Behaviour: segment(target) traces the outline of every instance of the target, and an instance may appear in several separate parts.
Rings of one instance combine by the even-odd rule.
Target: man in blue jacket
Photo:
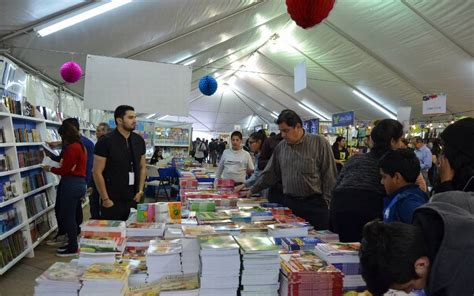
[[[400,149],[387,152],[379,161],[379,165],[381,177],[381,182],[384,186],[388,196],[385,201],[383,217],[385,223],[396,221],[406,223],[411,223],[414,211],[420,206],[426,203],[428,200],[427,194],[418,187],[415,183],[420,171],[420,164],[414,152],[408,149]]]

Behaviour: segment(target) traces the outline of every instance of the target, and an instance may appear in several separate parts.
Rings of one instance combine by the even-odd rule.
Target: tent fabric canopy
[[[189,117],[168,116],[165,120],[177,120],[192,123],[195,130],[212,131],[231,131],[236,124],[244,128],[273,122],[272,112],[278,113],[285,108],[295,109],[304,119],[317,117],[302,106],[308,106],[327,119],[335,112],[354,110],[358,120],[370,120],[388,116],[353,93],[354,89],[393,112],[400,106],[412,106],[412,118],[419,120],[436,120],[444,116],[422,116],[422,94],[447,92],[447,113],[443,118],[450,119],[452,113],[474,116],[474,2],[470,0],[438,1],[422,0],[338,0],[327,20],[307,31],[297,27],[287,14],[285,0],[234,0],[230,1],[210,0],[151,1],[139,0],[45,37],[39,37],[31,28],[50,19],[91,4],[91,1],[56,1],[24,0],[3,2],[0,12],[0,41],[10,54],[60,83],[59,68],[65,61],[73,59],[85,67],[86,54],[128,58],[153,62],[184,63],[194,60]],[[308,88],[295,94],[293,88],[293,66],[304,60],[307,65]],[[211,74],[220,82],[217,92],[210,97],[202,96],[197,87],[200,77]],[[67,87],[79,94],[83,93],[84,84],[83,80]],[[81,106],[67,103],[72,111]],[[154,109],[157,118],[165,115]]]

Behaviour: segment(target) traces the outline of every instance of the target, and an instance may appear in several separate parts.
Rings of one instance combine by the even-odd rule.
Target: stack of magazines
[[[178,239],[170,241],[158,240],[159,241],[154,240],[150,241],[149,247],[146,253],[146,262],[148,273],[148,282],[154,282],[159,280],[163,277],[169,275],[178,275],[182,274],[181,257],[182,247]]]
[[[125,295],[128,290],[128,278],[130,271],[129,265],[116,263],[112,264],[107,264],[97,263],[89,266],[84,273],[81,278],[83,282],[83,286],[80,291],[79,296],[114,296]]]

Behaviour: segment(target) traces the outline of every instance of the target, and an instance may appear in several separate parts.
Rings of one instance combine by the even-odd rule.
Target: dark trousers
[[[65,229],[64,228],[64,221],[61,221],[61,215],[60,208],[64,198],[62,196],[64,193],[62,189],[64,185],[63,186],[62,178],[59,184],[58,183],[55,205],[55,214],[57,222],[57,227],[58,225],[56,237],[57,236],[67,234]],[[80,225],[81,225],[83,221],[83,217],[82,206],[81,201],[82,197],[78,200],[78,204],[76,208],[76,216],[75,214],[77,228],[78,233],[80,233]]]
[[[318,194],[316,194],[306,197],[297,197],[285,195],[283,197],[283,204],[292,210],[294,214],[304,219],[312,225],[317,230],[327,230],[328,228],[329,213],[328,212],[328,206],[326,202],[322,196]]]
[[[363,190],[357,190],[345,190],[333,192],[330,210],[330,230],[339,234],[340,242],[360,242],[362,238],[362,232],[365,224],[375,219],[382,219],[383,203],[383,196],[379,193]]]
[[[108,220],[118,220],[125,221],[128,219],[130,212],[130,208],[136,208],[137,204],[134,200],[120,200],[114,201],[116,200],[113,201],[114,205],[113,206],[108,208],[101,206],[101,219]]]
[[[94,182],[92,184],[92,192],[90,196],[89,197],[89,205],[90,209],[91,219],[100,219],[100,197],[97,189]]]
[[[276,185],[269,187],[268,194],[268,201],[272,203],[277,203],[283,205],[283,193],[282,184],[276,184]]]
[[[79,227],[78,221],[82,219],[82,215],[81,198],[86,194],[86,183],[84,177],[66,176],[61,177],[60,195],[59,216],[58,221],[62,223],[62,230],[68,235],[68,248],[71,250],[76,250],[78,246],[77,242],[77,238]],[[78,212],[81,212],[80,217],[78,216]]]

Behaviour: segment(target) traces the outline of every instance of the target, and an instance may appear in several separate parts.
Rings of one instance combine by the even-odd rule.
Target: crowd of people
[[[252,132],[247,141],[248,149],[243,149],[243,135],[237,131],[231,133],[231,146],[226,149],[226,141],[216,139],[206,140],[197,138],[193,145],[192,154],[200,163],[207,161],[217,167],[216,178],[234,179],[236,185],[235,192],[248,188],[248,195],[261,194],[268,197],[269,201],[282,204],[307,221],[316,229],[329,229],[338,234],[342,242],[361,242],[360,255],[362,274],[370,291],[379,296],[389,289],[403,290],[424,289],[427,295],[473,295],[474,283],[469,280],[474,262],[474,141],[474,118],[466,118],[449,125],[429,148],[420,137],[405,140],[402,123],[392,119],[385,119],[375,122],[370,134],[364,141],[367,147],[360,153],[350,155],[343,137],[338,137],[332,146],[324,136],[305,133],[300,115],[291,110],[283,110],[276,119],[280,133],[267,136],[264,131]],[[60,163],[59,167],[44,166],[46,171],[62,176],[57,190],[56,213],[59,233],[49,244],[65,244],[56,250],[59,256],[69,256],[77,253],[77,238],[82,220],[81,199],[90,191],[92,219],[126,220],[130,211],[142,199],[146,174],[144,140],[133,131],[136,125],[136,115],[133,107],[123,105],[116,108],[114,115],[116,126],[111,132],[106,124],[100,124],[97,128],[98,139],[96,145],[80,134],[79,123],[74,119],[65,119],[58,131],[61,137],[62,153],[56,160]],[[152,157],[157,161],[162,157],[158,149]]]

